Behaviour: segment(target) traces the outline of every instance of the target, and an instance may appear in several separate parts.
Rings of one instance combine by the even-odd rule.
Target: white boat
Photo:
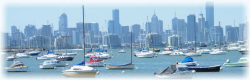
[[[62,53],[62,55],[67,56],[65,55],[69,56],[73,56],[78,55],[77,52],[70,52],[68,53]]]
[[[29,55],[34,56],[40,54],[40,51],[36,50],[34,51],[32,51],[28,52]]]
[[[89,53],[85,55],[85,58],[89,58],[91,56],[95,56],[95,54],[93,53]]]
[[[56,68],[56,64],[55,61],[51,60],[47,60],[49,61],[44,61],[43,63],[39,65],[39,68],[44,69],[55,69]]]
[[[226,61],[227,62],[223,64],[224,66],[229,67],[247,67],[248,66],[248,62],[249,62],[247,58],[245,57],[243,57],[239,59],[238,62],[232,63],[231,63],[229,59]]]
[[[56,63],[56,67],[64,67],[68,66],[68,63],[64,61],[54,60],[52,60]]]
[[[28,67],[23,64],[23,63],[19,61],[16,61],[9,67],[4,68],[9,72],[27,72],[28,71]]]
[[[227,53],[226,51],[223,51],[219,49],[216,49],[211,52],[210,53],[210,54],[215,55],[223,55]]]
[[[208,54],[212,51],[208,49],[200,49],[202,50],[198,50],[197,52],[201,52],[203,54]]]
[[[136,57],[143,58],[150,58],[155,57],[156,53],[152,52],[154,51],[148,51],[144,50],[140,52],[137,52]]]
[[[200,52],[189,52],[184,54],[186,55],[184,56],[201,56],[203,54]]]
[[[58,57],[58,55],[52,54],[46,54],[48,55],[39,56],[35,59],[42,60],[47,60],[54,59]]]
[[[112,57],[111,55],[106,52],[98,52],[100,53],[96,53],[95,56],[100,57],[102,59],[108,59]]]
[[[9,55],[6,60],[9,61],[14,61],[12,60],[19,58],[14,54],[10,55]]]
[[[184,56],[185,54],[183,52],[179,51],[175,51],[169,55],[178,56]]]
[[[97,70],[93,68],[88,66],[79,65],[75,65],[73,66],[69,69],[62,71],[62,75],[66,77],[83,77],[88,78],[95,77],[98,70]]]
[[[226,48],[230,51],[237,51],[241,48],[238,46],[239,45],[235,43],[233,44],[228,45],[228,48]]]
[[[86,62],[85,64],[86,66],[95,67],[104,67],[104,63],[103,60],[98,57],[94,56],[90,56],[90,58],[89,56],[90,62]]]
[[[174,52],[172,51],[164,51],[158,54],[168,55]]]
[[[106,69],[134,69],[134,64],[128,63],[126,64],[111,64],[106,67]]]
[[[125,50],[121,50],[117,53],[126,53],[126,51]]]
[[[177,64],[173,64],[171,65],[167,68],[163,70],[160,70],[154,73],[154,74],[157,78],[166,79],[191,79],[193,75],[192,76],[192,71],[190,71],[186,65],[182,64],[181,64],[175,63]]]
[[[19,58],[29,58],[31,56],[25,53],[16,53],[16,56]]]

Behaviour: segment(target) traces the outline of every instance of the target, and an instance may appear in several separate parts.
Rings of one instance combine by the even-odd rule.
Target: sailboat
[[[210,54],[215,55],[222,55],[227,53],[227,52],[222,50],[221,47],[221,43],[219,41],[220,48],[219,49],[215,49],[211,52],[210,53]],[[220,27],[220,23],[219,21],[219,25]]]
[[[106,68],[107,69],[134,69],[134,64],[132,62],[132,30],[131,32],[131,41],[130,39],[131,43],[130,41],[131,47],[130,45],[131,49],[131,56],[130,54],[131,58],[131,62],[130,63],[116,64],[118,63],[108,65]]]
[[[119,53],[126,53],[125,49],[124,51],[124,47],[123,45],[123,49],[118,52]]]
[[[57,57],[56,60],[65,61],[71,61],[75,58],[74,57],[68,56],[67,53],[68,52],[66,47],[66,53],[67,54]],[[67,33],[66,35],[66,45],[67,47]]]
[[[62,71],[62,75],[66,76],[67,77],[95,77],[98,70],[88,66],[85,66],[85,58],[86,57],[84,57],[84,61],[83,61],[80,63],[73,66],[69,69]],[[84,19],[84,6],[82,6],[83,10],[83,33],[84,47],[84,55],[85,56],[85,47],[86,47],[85,44],[85,34]]]

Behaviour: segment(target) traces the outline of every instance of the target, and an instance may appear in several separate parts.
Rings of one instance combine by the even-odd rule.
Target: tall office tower
[[[197,29],[195,28],[196,24],[195,26],[196,22],[196,18],[194,14],[189,14],[191,15],[187,16],[187,41],[195,41],[195,34],[196,36],[195,31],[198,31],[194,29]]]
[[[16,26],[11,26],[11,47],[15,47],[18,48],[16,47],[20,45],[20,42],[21,38],[20,37],[20,33],[19,28],[18,30]]]
[[[83,44],[83,23],[81,22],[77,22],[79,23],[76,23],[77,30],[76,31],[80,34],[78,35],[79,39],[78,37],[79,41],[79,44]]]
[[[150,27],[151,31],[149,32],[154,33],[158,33],[159,35],[159,28],[158,23],[159,25],[158,20],[158,18],[155,13],[154,14],[151,19],[151,29]]]
[[[121,43],[130,43],[130,39],[129,26],[121,26],[121,31],[122,29],[121,34]]]
[[[206,26],[205,28],[205,17],[204,19],[202,12],[199,16],[198,21],[198,34],[197,32],[198,36],[197,41],[204,42],[205,42],[205,36],[206,38],[205,30]]]
[[[244,41],[245,39],[244,40],[244,35],[247,35],[244,33],[248,30],[245,30],[246,24],[242,23],[240,24],[239,25],[239,41]]]
[[[206,23],[208,28],[210,28],[214,27],[214,3],[210,1],[206,2]]]
[[[145,33],[147,34],[151,32],[152,31],[151,27],[152,29],[151,24],[151,22],[146,22],[145,26],[145,30],[146,32]]]
[[[131,26],[131,28],[133,35],[132,42],[135,43],[139,43],[139,36],[140,32],[141,28],[140,30],[140,25],[139,24],[135,24]]]
[[[94,35],[97,36],[99,31],[99,24],[96,22],[92,22],[91,25],[91,31],[93,31]]]
[[[37,32],[37,30],[35,26],[33,25],[27,25],[26,27],[25,25],[24,34],[26,37],[26,39],[30,40],[29,39],[29,38],[35,36]]]
[[[169,45],[170,46],[176,47],[182,45],[182,38],[180,36],[176,35],[171,35],[173,36],[169,36],[168,39],[169,43],[168,41]]]
[[[119,10],[117,9],[116,9],[112,10],[112,12],[113,23],[114,29],[113,27],[114,31],[114,35],[115,34],[119,36],[120,36],[120,31],[121,33],[120,29],[119,16]]]
[[[110,34],[114,34],[114,29],[115,31],[114,26],[114,21],[113,20],[109,20],[108,23],[108,33]]]
[[[61,34],[62,35],[66,35],[67,33],[68,23],[67,16],[64,12],[59,18],[59,31]]]
[[[48,37],[46,38],[50,39],[50,42],[47,43],[54,44],[53,42],[54,42],[53,38],[52,29],[51,25],[43,25],[43,27],[41,29],[41,36]]]
[[[220,24],[219,22],[219,26],[215,26],[215,36],[214,34],[215,38],[215,42],[219,42],[224,41],[223,36],[223,29],[220,25]]]
[[[158,23],[159,30],[158,28],[159,32],[159,33],[161,36],[164,32],[163,31],[163,21],[161,20],[159,20]]]
[[[168,37],[173,35],[171,30],[165,30],[165,32],[166,36],[165,34],[166,41],[164,41],[168,43],[166,44],[170,44],[167,42],[169,42],[168,39]]]
[[[239,34],[238,36],[239,32],[239,27],[232,27],[231,25],[227,25],[226,28],[226,41],[229,42],[234,42],[238,41],[238,38]]]

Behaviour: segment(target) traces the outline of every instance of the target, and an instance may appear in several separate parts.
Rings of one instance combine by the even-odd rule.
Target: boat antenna
[[[131,47],[131,65],[132,63],[132,29],[131,32],[131,37],[130,41]]]
[[[85,31],[84,18],[84,5],[82,5],[83,13],[83,34],[84,46],[84,57],[85,55]],[[83,64],[85,67],[85,56],[84,59],[84,64]]]

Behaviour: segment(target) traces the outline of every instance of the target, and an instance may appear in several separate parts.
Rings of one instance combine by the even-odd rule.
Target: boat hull
[[[187,68],[190,70],[195,70],[197,72],[219,72],[221,67],[220,65],[217,65],[215,66],[202,67],[198,66],[191,66]]]
[[[8,71],[6,72],[28,72],[28,67],[26,66],[22,67],[9,68],[11,67],[4,68]]]
[[[227,67],[247,67],[249,65],[246,63],[224,63],[224,66]]]
[[[134,64],[128,64],[126,65],[119,65],[115,66],[109,65],[105,68],[107,69],[111,69],[109,70],[116,69],[134,69]]]
[[[104,62],[91,62],[93,63],[86,62],[85,65],[91,67],[104,67]]]
[[[55,69],[56,68],[56,64],[50,64],[48,65],[39,65],[39,68],[44,69]]]
[[[193,76],[191,72],[189,71],[185,71],[187,72],[179,72],[171,74],[164,75],[156,74],[154,75],[158,78],[163,79],[192,79],[192,75]]]
[[[73,72],[69,71],[63,71],[62,74],[63,76],[68,77],[81,77],[94,78],[96,76],[96,72],[98,71],[71,71]]]

